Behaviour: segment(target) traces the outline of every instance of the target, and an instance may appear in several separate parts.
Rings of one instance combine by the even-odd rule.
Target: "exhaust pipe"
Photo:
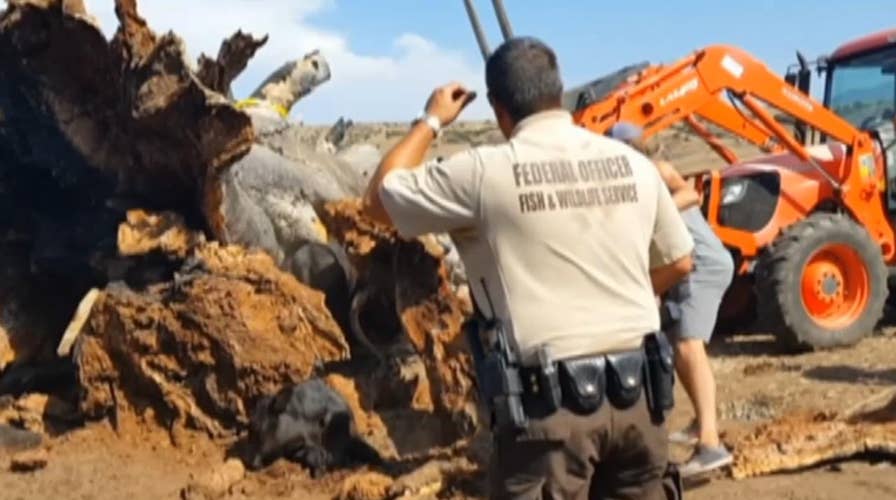
[[[472,0],[464,0],[466,10],[483,57],[486,60],[491,53],[487,39],[481,24],[476,10]],[[503,37],[505,41],[513,37],[513,31],[502,0],[492,0],[493,5]]]
[[[486,61],[491,52],[486,36],[484,32],[476,10],[473,4],[473,0],[464,0],[465,6],[475,35],[484,60]]]

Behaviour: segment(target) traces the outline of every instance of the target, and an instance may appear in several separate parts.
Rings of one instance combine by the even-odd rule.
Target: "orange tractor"
[[[896,101],[896,30],[888,30],[848,43],[817,63],[818,73],[826,77],[823,105],[808,95],[813,70],[800,54],[798,68],[782,78],[744,50],[724,45],[708,46],[670,65],[633,65],[567,92],[563,99],[579,124],[601,134],[620,120],[640,124],[648,137],[676,123],[686,122],[729,165],[697,176],[697,186],[703,193],[703,211],[713,229],[735,258],[737,276],[722,305],[722,320],[752,321],[791,348],[824,348],[854,344],[873,330],[882,316],[888,292],[889,267],[896,264],[896,150],[894,128]],[[753,143],[768,154],[742,161],[703,122]],[[489,52],[470,1],[466,4],[484,56]],[[513,35],[500,1],[494,1],[505,38]]]

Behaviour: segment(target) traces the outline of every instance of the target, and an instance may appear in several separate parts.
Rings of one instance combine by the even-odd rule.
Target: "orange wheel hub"
[[[864,262],[856,250],[845,244],[834,243],[826,245],[814,253],[808,260],[802,273],[801,286],[802,301],[809,316],[822,327],[830,329],[840,329],[846,327],[860,317],[868,302],[870,291],[870,278]]]

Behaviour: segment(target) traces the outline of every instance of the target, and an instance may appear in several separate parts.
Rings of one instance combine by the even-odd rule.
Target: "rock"
[[[323,295],[298,283],[293,276],[278,269],[267,253],[213,243],[197,247],[172,282],[154,285],[139,293],[124,287],[107,287],[104,300],[94,309],[87,327],[76,343],[74,358],[83,390],[79,406],[87,417],[98,418],[123,412],[136,415],[144,408],[152,408],[158,425],[197,429],[217,436],[228,435],[248,422],[248,413],[260,397],[277,391],[282,385],[304,381],[323,363],[347,359],[349,353],[345,338],[324,305]]]
[[[49,458],[48,453],[46,449],[39,449],[24,451],[16,454],[11,458],[10,465],[10,471],[20,473],[37,471],[47,466]]]
[[[387,498],[390,490],[394,482],[392,478],[383,474],[374,472],[363,472],[348,477],[343,482],[336,498],[339,500],[381,500]]]
[[[41,445],[43,439],[41,434],[27,430],[18,428],[4,424],[0,424],[0,451],[18,451],[36,448]]]

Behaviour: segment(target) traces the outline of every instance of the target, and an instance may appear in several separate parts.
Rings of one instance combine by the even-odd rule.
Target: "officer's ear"
[[[487,95],[489,103],[492,108],[499,128],[505,137],[509,139],[512,132],[515,126],[515,124],[509,113],[504,106],[493,97],[490,91]]]
[[[486,95],[489,103],[495,113],[496,115],[497,113],[497,107],[499,106],[495,100],[492,93],[488,91]]]

